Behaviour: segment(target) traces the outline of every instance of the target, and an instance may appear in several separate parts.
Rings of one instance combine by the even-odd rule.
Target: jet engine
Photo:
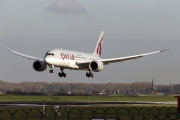
[[[98,72],[102,70],[104,67],[103,63],[100,61],[92,61],[89,65],[90,70],[95,71],[93,72]]]
[[[47,64],[43,62],[39,61],[35,61],[33,64],[33,67],[35,71],[39,71],[40,72],[46,70],[47,66]]]

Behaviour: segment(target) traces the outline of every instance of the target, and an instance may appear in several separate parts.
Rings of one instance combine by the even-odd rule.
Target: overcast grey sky
[[[179,83],[180,76],[179,71],[180,66],[179,62],[180,58],[178,53],[180,42],[180,36],[179,32],[180,24],[180,1],[178,0],[126,0],[45,0],[0,0],[0,52],[1,56],[0,69],[0,79],[10,82],[35,81],[56,82],[86,82],[93,83],[116,82],[128,82],[128,83],[141,81],[150,82],[154,76],[155,83],[160,84],[172,84]],[[67,74],[67,78],[59,78],[58,75],[59,69],[56,68],[54,74],[49,74],[48,70],[39,73],[33,70],[32,65],[34,61],[16,56],[8,52],[6,48],[8,46],[12,49],[30,55],[43,58],[46,51],[50,49],[57,48],[69,49],[78,51],[89,52],[93,51],[100,33],[103,29],[105,32],[105,36],[103,46],[102,58],[120,57],[143,53],[150,52],[162,49],[173,47],[172,50],[162,53],[145,57],[137,60],[133,60],[122,63],[109,64],[102,72],[96,73],[93,79],[86,78],[85,71],[76,71],[64,70]]]

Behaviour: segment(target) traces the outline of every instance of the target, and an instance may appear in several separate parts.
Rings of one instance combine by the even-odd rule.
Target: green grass
[[[35,102],[39,101],[40,102],[44,100],[47,102],[51,102],[55,100],[51,99],[54,97],[58,97],[61,98],[60,102],[87,102],[104,101],[147,101],[160,102],[177,101],[175,100],[177,99],[172,96],[20,96],[8,95],[3,95],[1,96],[0,97],[0,102],[32,102],[34,101]]]

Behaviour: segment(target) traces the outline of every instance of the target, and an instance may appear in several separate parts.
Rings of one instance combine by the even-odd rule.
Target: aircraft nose
[[[45,61],[46,63],[51,64],[52,60],[51,58],[47,57],[46,56]]]

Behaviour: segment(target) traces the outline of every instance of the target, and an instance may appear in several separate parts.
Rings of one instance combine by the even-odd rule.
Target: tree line
[[[46,82],[29,82],[11,83],[0,80],[0,92],[12,91],[21,92],[31,92],[50,93],[68,93],[76,92],[87,93],[95,91],[102,92],[102,91],[113,92],[113,91],[116,92],[118,91],[120,93],[124,91],[131,90],[137,91],[140,92],[146,90],[147,88],[151,88],[151,82],[143,82],[125,83],[110,83],[112,82],[106,83],[70,83],[54,82],[50,83]],[[174,93],[180,93],[180,84],[172,84],[168,85],[157,85],[155,86],[157,91],[164,91]]]

